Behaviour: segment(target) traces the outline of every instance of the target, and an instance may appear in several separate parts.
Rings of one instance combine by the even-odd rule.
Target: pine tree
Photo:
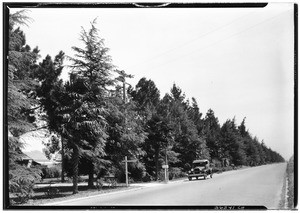
[[[135,90],[131,89],[128,93],[132,96],[133,102],[134,100],[137,104],[137,109],[144,122],[147,122],[156,111],[158,105],[160,101],[160,93],[154,82],[150,79],[148,80],[145,78],[141,78],[135,87]]]
[[[141,78],[135,88],[130,90],[129,91],[133,101],[136,102],[137,109],[143,128],[147,133],[147,137],[142,147],[146,154],[142,157],[145,164],[147,173],[154,177],[157,181],[158,177],[162,153],[162,148],[166,146],[162,144],[166,142],[164,136],[168,130],[166,130],[166,123],[162,124],[163,122],[161,116],[159,113],[160,97],[160,93],[154,82],[151,79]]]
[[[174,131],[175,140],[175,144],[173,149],[175,152],[180,154],[179,157],[180,163],[177,164],[177,166],[183,168],[186,163],[191,164],[193,160],[198,159],[209,159],[209,153],[206,144],[205,140],[198,133],[197,127],[193,121],[189,118],[188,111],[190,106],[188,101],[185,101],[185,95],[180,88],[173,84],[173,88],[172,86],[169,97],[169,109],[171,114]]]
[[[63,65],[64,57],[65,57],[64,52],[60,51],[58,55],[56,55],[54,61],[48,54],[45,58],[39,65],[39,66],[35,71],[33,75],[39,82],[38,86],[36,88],[36,92],[39,99],[40,105],[40,109],[43,113],[42,114],[41,119],[47,123],[46,127],[48,131],[52,134],[57,135],[57,140],[50,140],[50,142],[45,149],[47,155],[56,151],[60,151],[62,158],[62,178],[62,182],[64,182],[64,160],[65,146],[63,138],[61,138],[62,134],[62,123],[63,119],[58,109],[61,105],[61,100],[63,100],[64,88],[63,80],[59,79],[61,74],[64,67]],[[47,148],[49,149],[49,153],[47,152]]]
[[[25,35],[20,28],[16,28],[16,24],[25,22],[29,19],[26,15],[26,11],[24,10],[10,15],[9,37],[8,68],[8,83],[7,116],[9,126],[9,130],[13,135],[17,137],[26,132],[34,128],[34,118],[32,115],[33,111],[30,108],[39,102],[35,98],[35,93],[34,88],[38,83],[32,77],[33,70],[37,67],[36,61],[38,57],[38,47],[31,51],[31,48],[26,43]]]
[[[220,143],[220,127],[219,122],[217,117],[215,117],[214,112],[212,109],[209,109],[204,119],[203,130],[203,132],[206,142],[208,148],[212,159],[216,159],[221,160],[221,156]]]
[[[40,179],[41,170],[34,168],[28,168],[20,164],[22,160],[22,151],[23,143],[18,139],[21,135],[35,127],[34,121],[35,123],[34,111],[31,109],[38,103],[34,87],[38,84],[32,77],[33,70],[37,67],[36,61],[38,57],[38,48],[31,50],[30,46],[26,45],[26,40],[23,32],[17,25],[25,25],[29,20],[25,10],[23,10],[10,15],[9,20],[9,39],[7,81],[7,120],[8,128],[7,130],[9,135],[7,143],[9,162],[8,160],[9,176],[9,192],[17,195],[20,202],[24,202],[32,195],[34,183]]]
[[[137,111],[135,111],[136,106],[133,101],[126,102],[125,104],[123,98],[116,96],[112,96],[108,101],[108,112],[106,118],[108,123],[108,127],[107,131],[108,135],[107,142],[105,148],[106,155],[105,159],[111,161],[117,170],[123,171],[124,164],[121,163],[126,155],[130,159],[134,159],[141,160],[144,154],[144,152],[141,147],[142,147],[146,137],[146,133],[144,131],[142,122],[139,118]],[[144,167],[139,161],[133,165],[139,164],[142,169]],[[131,176],[132,178],[136,178],[135,176]]]
[[[78,193],[78,166],[80,157],[84,157],[94,162],[94,158],[100,158],[105,156],[104,146],[108,137],[107,130],[107,122],[105,118],[107,110],[108,87],[114,85],[115,82],[111,75],[113,67],[110,56],[107,54],[109,49],[104,46],[104,41],[99,37],[95,19],[91,24],[91,29],[87,32],[83,27],[80,36],[80,40],[84,43],[84,48],[76,47],[71,47],[75,52],[75,57],[68,57],[72,63],[71,67],[70,81],[66,86],[66,91],[69,95],[70,100],[69,105],[65,105],[67,114],[66,113],[67,120],[63,127],[63,134],[67,137],[68,145],[72,150],[73,174],[73,194]],[[94,170],[93,164],[90,169]],[[89,174],[93,174],[92,170]]]
[[[244,150],[244,148],[235,123],[235,119],[231,119],[233,120],[227,120],[223,125],[221,128],[220,135],[220,145],[222,152],[222,157],[227,158],[229,158],[232,163],[236,165],[244,165],[246,162],[246,156]]]
[[[179,160],[177,158],[178,154],[171,150],[173,144],[172,127],[168,118],[163,116],[161,110],[160,113],[155,113],[147,123],[147,127],[146,130],[148,134],[148,138],[146,140],[144,148],[147,152],[146,159],[145,157],[147,167],[150,174],[154,174],[151,172],[154,172],[156,181],[158,178],[159,172],[162,164],[165,164],[166,158],[168,159],[168,163],[175,163]]]

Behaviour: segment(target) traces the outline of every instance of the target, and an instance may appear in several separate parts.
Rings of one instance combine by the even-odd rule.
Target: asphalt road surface
[[[261,166],[226,172],[219,174],[214,174],[212,178],[188,181],[187,179],[173,183],[165,184],[161,184],[156,186],[130,190],[96,196],[65,201],[56,204],[54,205],[73,206],[127,206],[182,206],[213,206],[230,205],[245,206],[249,205],[260,206],[264,206],[270,209],[278,209],[278,205],[281,198],[281,194],[285,175],[286,163]]]

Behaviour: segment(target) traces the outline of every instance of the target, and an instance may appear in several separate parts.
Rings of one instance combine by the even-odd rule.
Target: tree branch
[[[47,125],[45,126],[39,127],[28,131],[23,134],[22,135],[26,134],[30,132],[37,131],[41,129],[45,129],[50,126]]]

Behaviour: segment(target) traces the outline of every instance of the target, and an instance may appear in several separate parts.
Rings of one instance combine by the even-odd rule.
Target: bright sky
[[[201,112],[205,115],[209,108],[213,109],[221,124],[235,116],[238,125],[246,116],[246,125],[252,135],[264,141],[267,146],[280,153],[285,159],[289,159],[293,153],[293,136],[294,132],[293,115],[294,82],[293,75],[293,41],[294,37],[293,18],[293,4],[283,3],[273,3],[264,8],[223,8],[155,9],[151,8],[127,9],[86,9],[48,9],[30,8],[28,15],[35,20],[27,27],[23,27],[28,44],[32,47],[38,46],[43,59],[48,54],[53,57],[61,50],[72,57],[71,46],[81,46],[79,35],[82,26],[86,29],[90,28],[89,24],[96,16],[98,21],[97,26],[100,31],[100,36],[105,39],[105,46],[110,49],[109,53],[112,57],[113,63],[120,69],[136,76],[130,82],[134,87],[141,77],[153,80],[161,92],[161,97],[168,92],[174,82],[181,88],[189,99],[195,97],[199,105]],[[62,77],[67,79],[67,69]]]

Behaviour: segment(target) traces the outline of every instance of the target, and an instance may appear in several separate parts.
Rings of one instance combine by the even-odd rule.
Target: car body
[[[202,160],[194,160],[192,164],[192,168],[188,173],[188,179],[191,181],[194,176],[197,180],[199,177],[203,177],[205,180],[209,175],[212,179],[213,172],[211,167],[210,164],[209,160],[206,159]]]

